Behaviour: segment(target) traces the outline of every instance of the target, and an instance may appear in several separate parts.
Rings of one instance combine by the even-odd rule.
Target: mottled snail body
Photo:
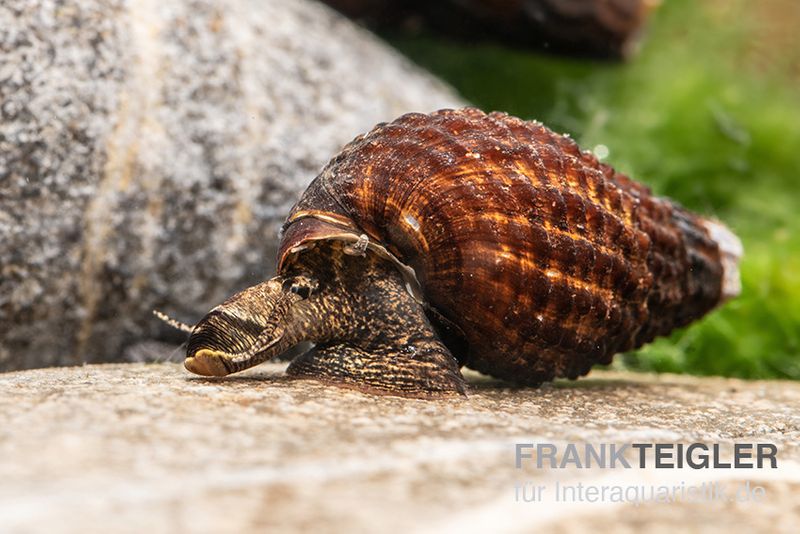
[[[289,214],[283,229],[275,278],[241,292],[213,310],[191,330],[185,367],[196,374],[220,376],[245,369],[280,354],[301,341],[313,341],[314,348],[294,360],[286,372],[378,392],[418,395],[465,391],[461,365],[517,383],[536,384],[558,377],[577,378],[597,363],[609,363],[615,353],[633,349],[692,321],[739,292],[737,264],[742,245],[722,224],[692,214],[601,163],[570,140],[540,125],[503,114],[464,109],[405,115],[354,140],[324,168]]]

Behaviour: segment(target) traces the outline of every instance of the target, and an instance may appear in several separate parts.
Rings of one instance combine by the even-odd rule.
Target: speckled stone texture
[[[119,364],[23,371],[0,375],[0,523],[2,532],[398,532],[795,532],[800,519],[800,384],[598,372],[578,382],[557,382],[538,389],[517,389],[467,373],[472,391],[469,398],[429,401],[366,395],[313,382],[288,380],[279,364],[266,364],[243,375],[217,380],[191,377],[176,364]],[[515,469],[515,442],[590,443],[663,442],[720,443],[725,451],[734,443],[763,442],[778,446],[778,470],[538,469],[533,465]],[[680,485],[714,481],[732,485],[744,481],[766,488],[765,500],[758,503],[653,503],[640,505],[554,502],[514,502],[515,483],[534,482],[553,492],[556,484]]]
[[[191,322],[234,291],[272,272],[278,228],[294,201],[325,162],[355,135],[408,111],[426,111],[463,104],[447,87],[408,63],[375,38],[327,8],[307,0],[158,1],[70,0],[3,0],[0,9],[0,370],[106,359],[131,342],[165,333],[149,311],[159,307]]]

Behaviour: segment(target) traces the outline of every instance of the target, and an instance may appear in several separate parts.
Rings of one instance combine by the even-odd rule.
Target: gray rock
[[[0,370],[105,359],[131,342],[164,334],[149,310],[161,307],[191,322],[230,293],[271,273],[278,228],[293,202],[322,165],[354,136],[401,113],[462,105],[451,90],[407,62],[377,40],[327,8],[307,0],[134,2],[112,0],[4,0],[0,6],[0,355]]]
[[[576,382],[558,382],[539,389],[517,389],[467,372],[472,391],[468,398],[429,401],[367,395],[310,381],[292,381],[284,376],[280,365],[270,364],[218,381],[191,376],[176,364],[117,364],[24,371],[0,375],[0,523],[4,532],[385,532],[749,532],[795,532],[800,518],[800,382],[770,382],[599,372]],[[584,443],[718,443],[728,455],[733,443],[772,443],[778,447],[778,469],[596,469],[515,467],[515,442]],[[730,490],[747,481],[767,491],[761,502],[649,503],[555,502],[555,485],[675,486],[717,482]],[[515,485],[527,483],[545,486],[542,502],[515,502]],[[638,455],[627,455],[635,466]]]

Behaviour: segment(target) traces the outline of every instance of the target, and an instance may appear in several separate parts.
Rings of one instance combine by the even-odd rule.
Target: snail
[[[315,345],[290,363],[286,373],[377,393],[426,396],[468,391],[460,369],[464,366],[507,381],[534,386],[561,376],[572,379],[587,374],[594,364],[609,364],[615,353],[631,350],[696,319],[740,292],[737,264],[743,250],[737,237],[719,222],[696,215],[603,164],[568,137],[555,134],[540,123],[522,120],[507,114],[470,108],[407,114],[356,138],[328,163],[291,210],[281,232],[276,277],[239,292],[215,308],[193,327],[162,317],[189,333],[185,368],[198,375],[225,376],[268,360],[307,340]]]

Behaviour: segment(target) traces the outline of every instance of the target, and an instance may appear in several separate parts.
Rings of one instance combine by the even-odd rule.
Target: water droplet
[[[593,148],[593,152],[595,156],[600,160],[602,160],[608,157],[610,152],[608,147],[603,144],[598,144]]]

